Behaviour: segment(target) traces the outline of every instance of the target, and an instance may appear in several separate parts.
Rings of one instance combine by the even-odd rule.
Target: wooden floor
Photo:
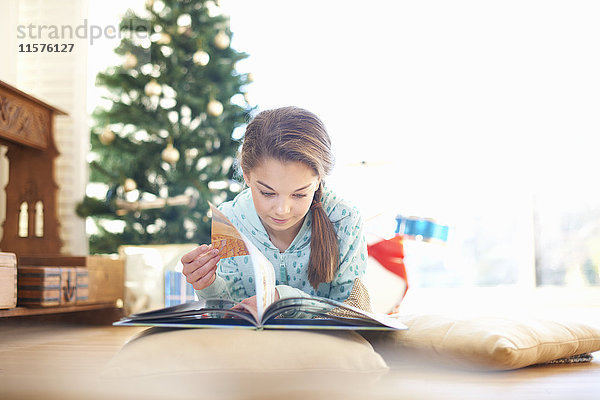
[[[573,365],[540,366],[505,372],[483,372],[459,370],[423,358],[417,354],[399,353],[383,355],[391,370],[377,379],[363,380],[343,375],[337,380],[322,380],[304,376],[280,376],[268,375],[237,378],[218,382],[208,376],[201,376],[190,384],[189,379],[186,385],[171,382],[172,388],[160,380],[148,385],[136,385],[126,380],[108,380],[101,377],[102,369],[127,341],[145,328],[84,325],[63,322],[15,319],[0,319],[0,399],[184,399],[192,398],[211,399],[245,398],[252,399],[278,398],[291,399],[475,399],[600,399],[600,353],[596,353],[593,363]]]

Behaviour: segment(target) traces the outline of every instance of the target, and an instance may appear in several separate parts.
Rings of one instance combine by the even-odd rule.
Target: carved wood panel
[[[48,144],[48,136],[50,121],[50,111],[37,108],[26,102],[9,95],[0,94],[0,135],[6,139],[41,149],[46,149]]]

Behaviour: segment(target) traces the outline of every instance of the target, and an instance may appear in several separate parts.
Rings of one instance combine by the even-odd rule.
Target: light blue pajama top
[[[218,207],[230,220],[266,257],[274,265],[277,289],[281,298],[296,297],[306,297],[311,294],[343,302],[347,299],[353,286],[355,278],[363,278],[367,263],[367,249],[362,219],[356,207],[351,206],[326,188],[323,189],[322,206],[335,228],[339,244],[340,264],[332,282],[320,284],[315,291],[308,279],[308,265],[310,253],[312,214],[309,210],[300,230],[288,248],[282,253],[272,244],[264,227],[254,207],[250,188],[244,190],[231,201],[223,203]],[[253,269],[248,256],[239,256],[220,260],[217,269],[217,277],[212,285],[196,292],[200,298],[223,298],[239,301],[255,295],[255,284],[253,280]]]

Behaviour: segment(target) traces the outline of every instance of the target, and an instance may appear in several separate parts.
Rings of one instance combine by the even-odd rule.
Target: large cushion
[[[466,366],[496,370],[514,369],[600,350],[600,327],[588,323],[529,318],[487,317],[477,317],[461,318],[429,314],[408,316],[401,319],[410,328],[406,331],[377,333],[369,335],[370,340],[375,340],[376,348],[380,345],[387,351],[395,351],[401,348],[405,348],[430,351],[451,362]]]
[[[178,374],[226,372],[298,372],[307,371],[332,372],[385,373],[389,369],[381,356],[373,350],[371,344],[358,334],[350,331],[331,332],[290,330],[286,331],[270,330],[259,331],[242,329],[167,329],[151,328],[126,344],[107,366],[104,377],[124,377],[174,375]]]

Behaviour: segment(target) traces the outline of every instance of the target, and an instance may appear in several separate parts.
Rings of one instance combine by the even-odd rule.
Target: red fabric
[[[404,262],[403,235],[397,235],[390,239],[383,240],[367,246],[368,254],[380,263],[384,267],[393,273],[401,277],[406,283],[406,287],[405,294],[408,287],[408,283],[406,270]]]

